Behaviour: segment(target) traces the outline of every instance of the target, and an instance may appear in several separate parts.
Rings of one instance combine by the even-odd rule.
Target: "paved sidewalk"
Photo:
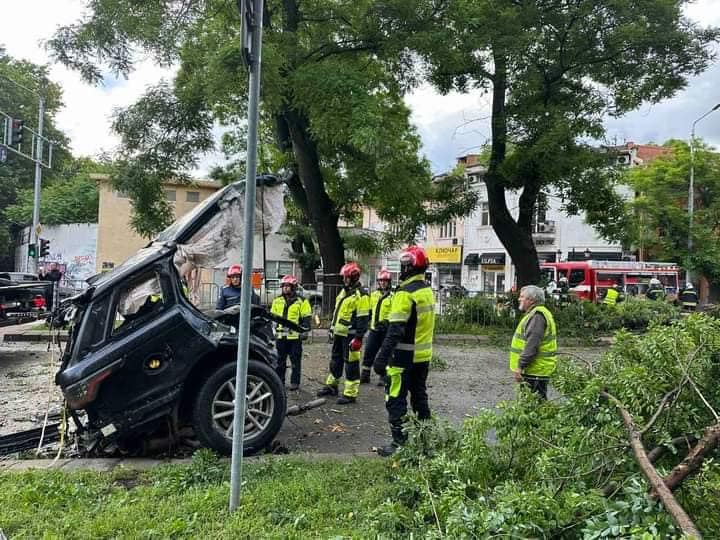
[[[51,459],[0,460],[0,473],[9,472],[21,472],[31,470],[60,470],[64,472],[87,470],[99,472],[107,472],[119,467],[134,470],[145,470],[164,465],[187,465],[191,463],[191,458],[173,459],[124,458],[102,458],[84,459],[76,458],[74,459],[60,459],[56,461]],[[378,454],[371,452],[341,454],[337,453],[302,453],[277,455],[267,454],[243,458],[245,462],[254,462],[272,459],[299,459],[309,461],[349,461],[356,458],[377,458]],[[229,463],[230,458],[223,458],[222,461]]]

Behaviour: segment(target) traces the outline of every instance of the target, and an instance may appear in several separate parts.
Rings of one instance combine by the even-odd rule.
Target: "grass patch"
[[[431,358],[430,365],[430,370],[435,371],[444,371],[448,369],[448,364],[446,360],[441,356],[437,354],[433,354]]]
[[[358,459],[347,462],[332,461],[314,462],[290,458],[269,458],[260,462],[246,463],[243,470],[243,488],[239,510],[231,515],[228,511],[230,466],[206,451],[195,454],[192,464],[168,466],[141,472],[118,468],[111,473],[44,471],[0,474],[0,528],[10,538],[366,538],[372,525],[369,516],[390,493],[389,463],[375,459]]]

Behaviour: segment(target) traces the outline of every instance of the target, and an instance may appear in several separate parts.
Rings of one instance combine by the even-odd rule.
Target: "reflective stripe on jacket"
[[[547,377],[553,374],[556,368],[557,356],[557,334],[555,321],[550,311],[544,306],[540,305],[532,308],[520,321],[515,331],[511,344],[511,348],[509,356],[509,366],[512,371],[518,370],[519,359],[525,347],[525,332],[526,326],[531,317],[537,313],[542,314],[546,321],[546,329],[536,357],[524,371],[524,375]]]
[[[348,336],[350,335],[362,337],[367,330],[370,311],[370,304],[368,292],[359,286],[349,289],[344,286],[336,298],[335,307],[332,324],[333,334],[339,336]]]
[[[610,306],[614,306],[617,302],[619,294],[617,290],[611,288],[607,289],[605,297],[602,303]]]
[[[298,296],[293,296],[288,299],[281,295],[273,300],[270,312],[293,322],[298,325],[309,326],[309,318],[312,313],[312,309],[307,299],[302,298]],[[285,339],[292,340],[299,339],[300,334],[297,332],[284,327],[278,323],[276,330],[276,335],[278,339]]]
[[[388,324],[393,294],[390,290],[386,291],[376,290],[370,296],[370,329],[375,330],[384,325]]]
[[[435,321],[435,299],[431,288],[424,279],[424,275],[415,275],[402,282],[393,295],[389,319],[391,333],[394,325],[400,325],[404,327],[403,333],[394,349],[394,358],[391,365],[403,367],[413,363],[430,362],[432,355],[432,345]]]

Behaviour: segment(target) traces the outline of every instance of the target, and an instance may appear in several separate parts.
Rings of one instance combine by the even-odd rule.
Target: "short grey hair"
[[[524,293],[527,298],[531,300],[535,304],[544,304],[545,300],[545,291],[541,288],[535,285],[528,285],[521,288],[520,293]]]

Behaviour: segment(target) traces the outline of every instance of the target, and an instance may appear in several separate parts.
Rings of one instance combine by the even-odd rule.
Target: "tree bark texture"
[[[707,454],[716,448],[720,439],[720,423],[707,428],[703,436],[691,450],[688,454],[664,479],[664,483],[670,491],[676,490],[685,478],[698,470]]]
[[[493,82],[491,128],[491,152],[488,171],[484,178],[487,187],[490,218],[492,227],[511,258],[516,269],[517,283],[518,287],[530,284],[538,284],[540,280],[540,273],[537,252],[532,238],[530,225],[537,193],[531,203],[527,203],[532,194],[521,196],[521,210],[519,221],[515,221],[507,207],[504,180],[500,169],[506,157],[507,145],[507,128],[506,105],[507,82],[506,59],[502,53],[495,53],[495,71]]]
[[[629,412],[618,399],[604,391],[600,394],[614,404],[620,413],[627,430],[630,444],[641,471],[676,524],[684,534],[691,538],[701,539],[702,535],[684,509],[677,501],[668,487],[650,461],[641,439],[640,431]]]

